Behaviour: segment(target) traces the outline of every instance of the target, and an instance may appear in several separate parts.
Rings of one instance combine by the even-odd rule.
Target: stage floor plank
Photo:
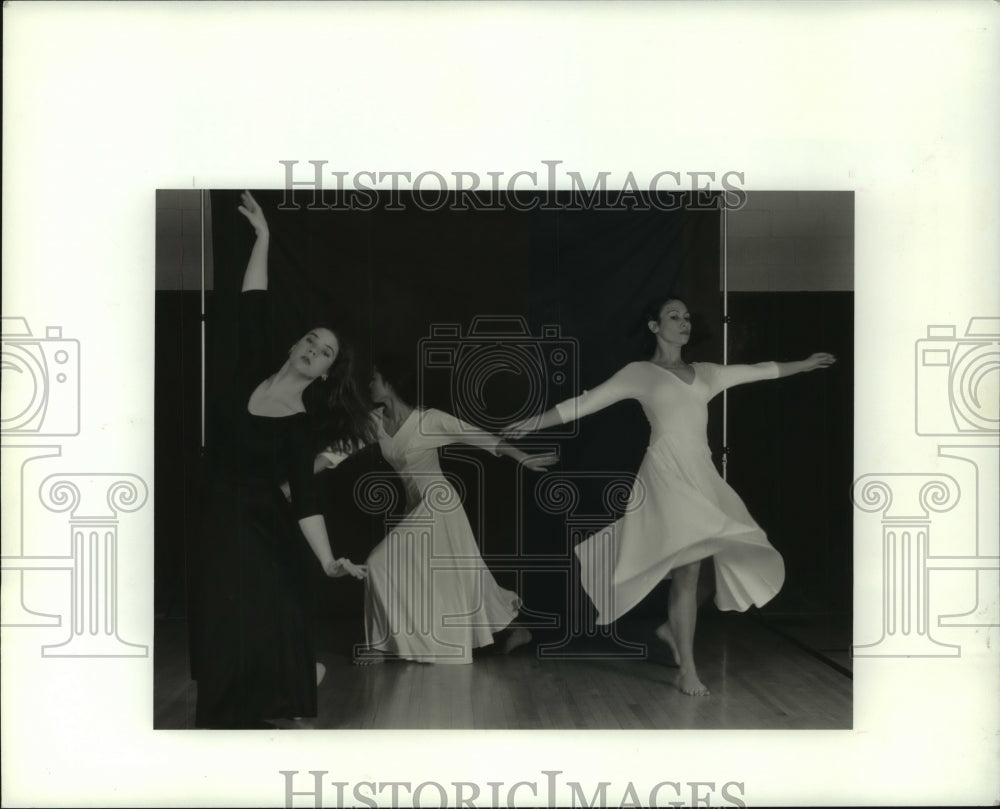
[[[576,659],[539,659],[536,649],[527,647],[510,656],[483,654],[470,665],[436,665],[396,662],[366,667],[352,666],[344,628],[322,626],[319,636],[332,642],[318,644],[318,657],[328,668],[319,692],[319,715],[302,723],[306,727],[354,729],[672,729],[847,729],[852,725],[852,681],[843,667],[834,666],[748,615],[710,613],[699,622],[696,644],[700,676],[713,692],[709,698],[692,698],[679,693],[670,683],[677,668],[663,663],[662,651],[651,644],[649,660],[609,657],[614,647],[606,641],[578,641],[567,647]],[[186,622],[178,619],[158,619],[154,644],[154,728],[192,728],[197,685],[187,677]],[[638,638],[655,644],[651,634]]]

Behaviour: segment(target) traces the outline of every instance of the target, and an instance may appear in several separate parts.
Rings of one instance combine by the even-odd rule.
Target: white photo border
[[[744,173],[746,189],[855,191],[856,476],[909,473],[952,477],[965,499],[945,516],[996,556],[995,526],[975,522],[989,510],[968,509],[976,488],[941,448],[978,438],[919,435],[914,427],[915,353],[931,326],[956,326],[998,314],[1000,86],[1000,7],[990,2],[748,3],[28,3],[4,3],[3,315],[24,318],[34,333],[80,344],[79,431],[23,443],[42,451],[58,445],[57,473],[116,476],[119,637],[139,647],[153,645],[154,192],[162,188],[281,188],[284,160],[323,160],[343,171],[542,171],[542,160],[561,160],[568,169],[648,178],[658,171]],[[152,655],[57,657],[39,651],[62,635],[49,627],[2,626],[3,802],[6,806],[200,806],[285,805],[285,770],[326,772],[328,781],[478,782],[545,783],[544,770],[592,786],[610,780],[608,798],[617,806],[632,783],[642,801],[657,782],[739,782],[746,805],[983,803],[997,800],[999,694],[996,604],[982,627],[933,627],[961,655],[858,657],[854,663],[855,721],[853,731],[431,732],[331,731],[252,733],[152,730]],[[855,516],[855,644],[874,643],[882,631],[883,515],[858,509]],[[59,488],[45,508],[8,502],[23,473],[4,436],[4,558],[13,538],[38,534],[38,557],[51,556],[64,536],[42,536],[47,526],[67,524]],[[936,614],[970,607],[968,569],[935,573]],[[53,576],[50,614],[68,615],[67,571],[40,578],[38,569],[5,570],[42,593]],[[515,802],[526,805],[548,799],[523,788]],[[4,618],[19,607],[4,586]],[[978,475],[989,486],[989,464]]]

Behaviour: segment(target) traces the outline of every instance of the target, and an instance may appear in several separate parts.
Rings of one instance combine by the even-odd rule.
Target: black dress
[[[274,370],[268,359],[267,293],[251,290],[240,294],[238,384],[224,403],[225,411],[208,465],[203,494],[202,529],[196,558],[191,639],[192,677],[197,680],[196,724],[200,727],[240,728],[260,726],[264,719],[315,716],[317,708],[316,661],[312,642],[309,588],[310,566],[317,564],[297,524],[298,519],[320,513],[314,488],[313,461],[315,452],[309,415],[302,413],[284,417],[262,417],[248,413],[250,393]],[[279,484],[287,480],[291,488],[291,505],[283,497]]]

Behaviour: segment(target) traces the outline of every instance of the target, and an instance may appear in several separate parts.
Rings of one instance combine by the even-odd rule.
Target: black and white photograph
[[[162,191],[157,194],[157,475],[160,490],[176,493],[175,507],[157,512],[156,724],[157,728],[496,728],[500,729],[851,728],[851,503],[853,300],[853,196],[844,192],[588,193],[487,195],[322,193],[314,190],[233,192]]]
[[[998,4],[991,2],[449,2],[10,2],[4,4],[2,412],[0,416],[0,801],[5,806],[521,806],[988,805],[998,801],[1000,623],[1000,286]]]

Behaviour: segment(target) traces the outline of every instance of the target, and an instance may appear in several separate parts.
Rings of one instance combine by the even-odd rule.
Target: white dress
[[[472,663],[472,649],[493,643],[493,634],[503,629],[516,617],[521,604],[518,595],[499,586],[484,563],[458,494],[440,470],[437,447],[459,442],[475,445],[495,453],[499,439],[437,409],[414,410],[394,435],[389,435],[377,419],[378,441],[384,457],[401,476],[407,496],[407,514],[370,553],[365,584],[365,628],[367,645],[408,660],[439,663]]]
[[[650,362],[633,362],[593,390],[557,405],[562,421],[583,417],[624,399],[638,399],[651,426],[650,441],[622,519],[576,546],[581,568],[582,585],[597,608],[599,625],[611,623],[633,608],[674,568],[712,556],[716,582],[715,604],[721,609],[742,611],[770,600],[780,589],[784,579],[784,562],[747,510],[741,499],[715,470],[707,440],[707,402],[724,389],[740,384],[778,377],[777,364],[727,365],[693,363],[695,378],[690,385],[674,373]]]

